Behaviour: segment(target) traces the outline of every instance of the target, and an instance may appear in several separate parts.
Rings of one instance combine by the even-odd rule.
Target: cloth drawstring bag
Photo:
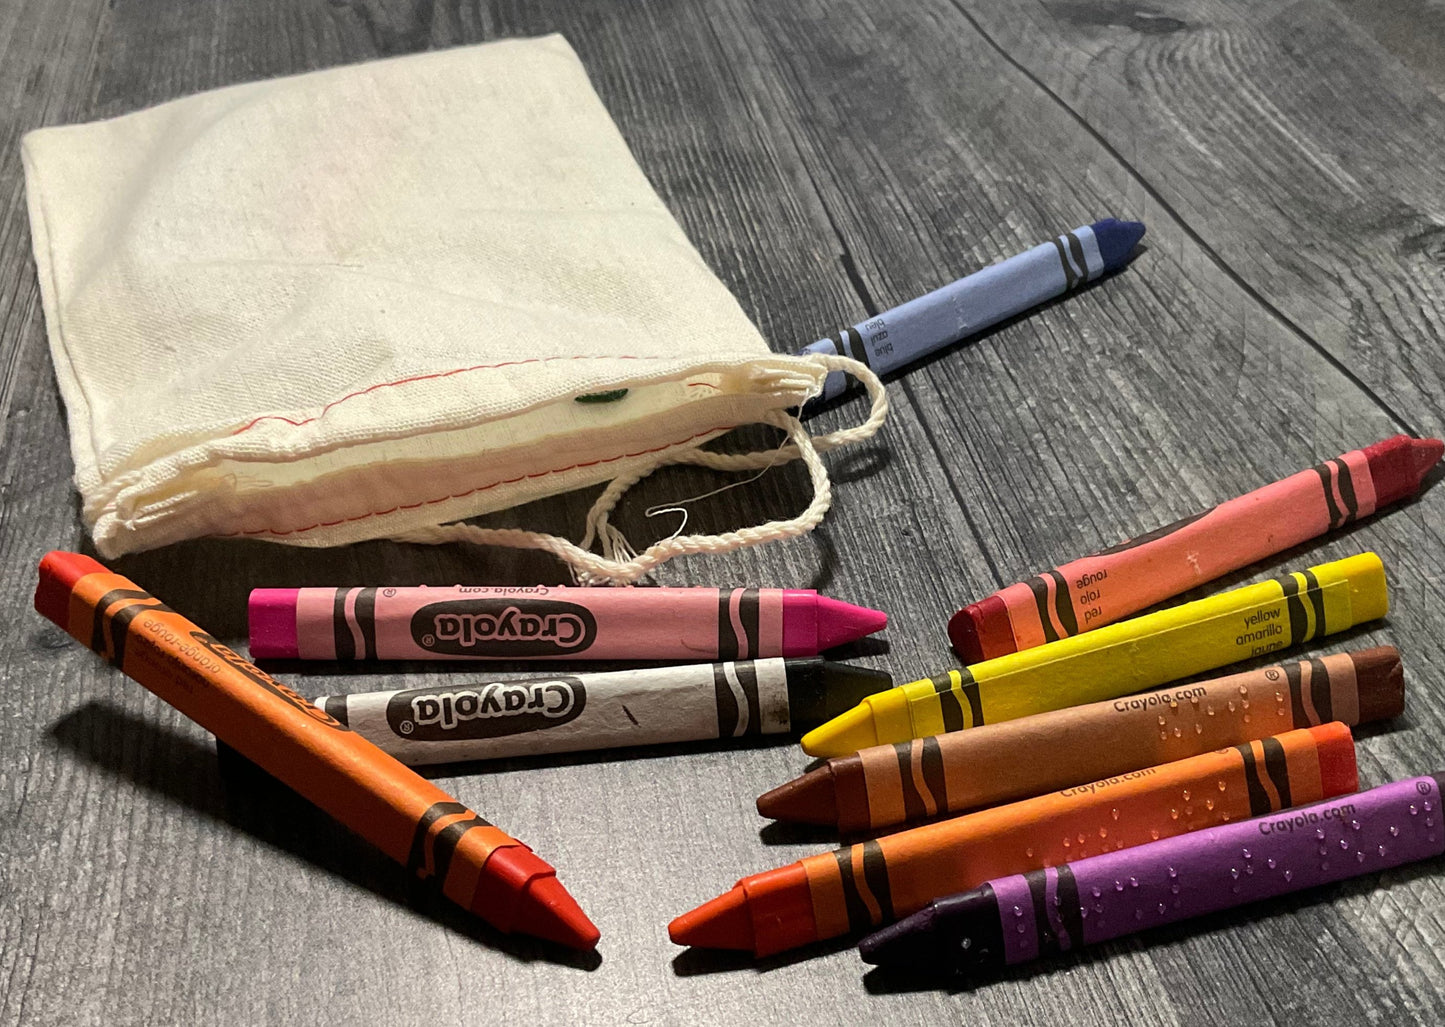
[[[219,89],[103,122],[35,130],[22,141],[29,213],[50,347],[65,405],[84,520],[107,558],[205,535],[323,547],[383,537],[433,543],[452,540],[546,549],[568,563],[582,582],[632,582],[672,555],[737,548],[812,530],[832,498],[819,451],[873,435],[886,415],[887,399],[873,374],[852,360],[775,355],[695,250],[639,169],[565,39],[555,36],[458,48]],[[799,516],[717,535],[673,537],[634,554],[606,517],[627,487],[669,462],[743,471],[794,457],[806,461],[815,494]],[[576,543],[532,531],[482,529],[459,520],[609,480]],[[836,368],[862,378],[874,399],[866,422],[814,439],[792,414]],[[771,424],[788,434],[782,450],[728,455],[698,448],[734,426]],[[577,397],[626,389],[612,402],[576,402]]]

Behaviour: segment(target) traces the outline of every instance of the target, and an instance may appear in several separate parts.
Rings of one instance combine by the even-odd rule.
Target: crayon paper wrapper
[[[560,674],[513,681],[485,681],[442,689],[421,689],[348,697],[347,720],[350,727],[404,763],[413,765],[656,744],[788,732],[790,719],[784,660],[777,659],[748,664],[717,664],[585,675]]]

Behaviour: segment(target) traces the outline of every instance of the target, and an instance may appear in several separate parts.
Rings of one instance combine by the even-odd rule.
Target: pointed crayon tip
[[[934,909],[930,906],[864,937],[859,943],[859,954],[863,961],[871,965],[884,966],[907,965],[917,967],[931,964],[938,956],[938,944],[933,935]]]
[[[584,951],[594,949],[600,937],[600,932],[561,883],[553,875],[533,877],[519,898],[513,921],[513,930]]]
[[[1135,247],[1144,236],[1147,229],[1143,223],[1135,221],[1125,221],[1110,218],[1094,223],[1092,227],[1106,273],[1122,267],[1128,260]]]
[[[740,950],[752,950],[754,943],[752,924],[747,907],[746,893],[742,887],[735,887],[729,891],[674,919],[668,926],[669,938],[673,943],[684,946]]]
[[[1445,441],[1433,438],[1412,439],[1411,449],[1417,481],[1423,478],[1440,460],[1445,453]]]
[[[758,813],[765,818],[797,823],[833,826],[837,824],[836,798],[831,769],[825,764],[758,797],[756,804]]]
[[[830,758],[849,755],[862,749],[879,744],[872,709],[867,703],[863,703],[805,734],[801,740],[802,749],[809,756]]]
[[[822,651],[843,645],[881,630],[886,627],[888,620],[887,614],[877,610],[840,601],[819,595],[816,600],[817,618],[817,650]]]

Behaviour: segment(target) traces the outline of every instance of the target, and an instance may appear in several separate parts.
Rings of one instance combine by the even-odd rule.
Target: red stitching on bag
[[[336,406],[348,400],[385,388],[422,381],[443,378],[472,371],[562,360],[585,360],[590,359],[613,360],[672,360],[677,358],[665,356],[607,355],[591,354],[534,358],[453,369],[447,371],[410,377],[388,382],[379,383],[346,395],[324,406],[318,414],[312,417],[297,421],[282,415],[261,415],[232,433],[232,437],[249,430],[265,420],[280,420],[296,428],[318,420]]]
[[[281,530],[267,528],[246,530],[224,533],[213,537],[251,536],[265,534],[284,536],[390,514],[399,510],[410,510],[472,495],[479,492],[528,479],[544,477],[550,475],[655,453],[687,443],[700,437],[734,430],[735,425],[710,429],[696,433],[679,441],[644,450],[524,475],[494,482],[459,493],[393,507],[382,511],[375,511],[327,522],[319,522],[305,527]]]

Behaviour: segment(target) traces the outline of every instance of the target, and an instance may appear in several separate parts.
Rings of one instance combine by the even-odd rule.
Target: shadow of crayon
[[[745,971],[766,973],[794,965],[807,960],[853,948],[857,939],[844,937],[816,943],[766,957],[759,958],[742,951],[688,948],[674,958],[671,965],[676,976],[685,977]]]
[[[219,741],[215,750],[201,741],[156,724],[106,702],[92,701],[54,723],[48,733],[66,750],[89,763],[195,813],[236,828],[278,850],[321,869],[520,962],[545,961],[589,971],[599,968],[603,957],[595,951],[582,953],[526,936],[504,934],[441,895],[433,882],[422,882],[298,794]]]

